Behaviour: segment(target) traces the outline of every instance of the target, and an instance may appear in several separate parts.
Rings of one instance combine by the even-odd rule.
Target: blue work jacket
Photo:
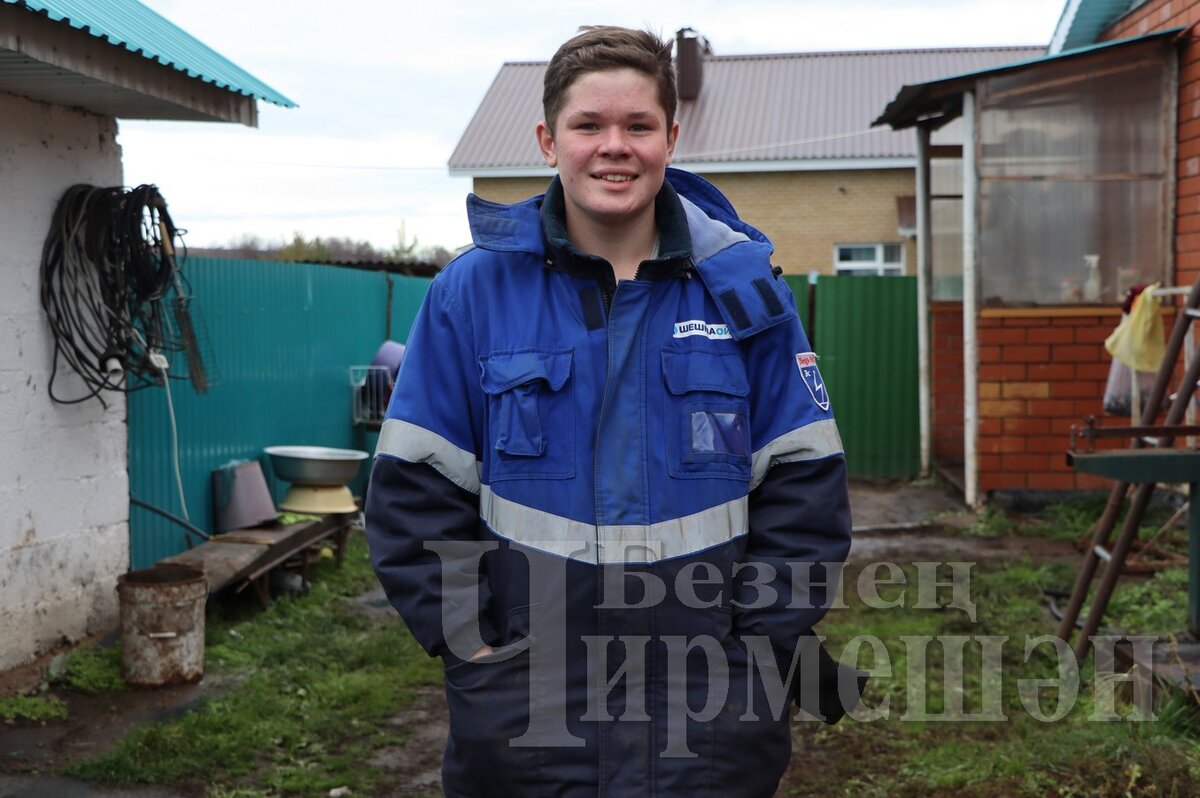
[[[822,570],[845,561],[851,528],[842,450],[829,399],[788,287],[771,268],[768,239],[743,222],[711,183],[670,169],[654,208],[660,237],[657,257],[642,264],[635,279],[615,283],[609,263],[574,249],[565,235],[562,186],[555,178],[546,194],[509,206],[468,198],[474,245],[434,279],[412,331],[374,461],[365,515],[373,562],[388,596],[424,649],[444,659],[451,726],[442,773],[448,796],[663,796],[770,797],[790,757],[789,713],[768,685],[786,681],[796,647],[825,611]],[[478,661],[466,659],[484,643],[498,650]]]

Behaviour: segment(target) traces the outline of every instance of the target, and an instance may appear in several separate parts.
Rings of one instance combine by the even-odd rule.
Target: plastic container
[[[212,472],[212,481],[215,531],[219,533],[235,529],[254,527],[276,519],[277,513],[260,464],[257,460],[247,461],[233,461]]]
[[[371,362],[371,366],[384,366],[389,370],[392,381],[396,378],[405,353],[406,345],[388,339],[380,346]]]

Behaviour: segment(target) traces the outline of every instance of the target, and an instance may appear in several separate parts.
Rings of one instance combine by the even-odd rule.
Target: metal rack
[[[1077,471],[1110,477],[1116,480],[1086,553],[1057,633],[1062,640],[1069,642],[1099,565],[1105,563],[1101,581],[1074,648],[1077,658],[1084,658],[1106,609],[1158,481],[1188,482],[1193,488],[1200,478],[1200,453],[1190,450],[1171,450],[1177,436],[1197,434],[1197,428],[1183,424],[1193,402],[1194,387],[1200,377],[1200,357],[1196,357],[1190,342],[1192,321],[1200,317],[1200,277],[1188,292],[1184,306],[1180,308],[1152,390],[1134,426],[1097,429],[1090,419],[1082,431],[1073,427],[1068,461]],[[1190,545],[1189,626],[1194,634],[1200,633],[1200,530],[1200,514],[1189,512]],[[1182,352],[1185,375],[1172,399],[1163,424],[1155,424]],[[1128,450],[1091,452],[1094,439],[1107,437],[1128,438],[1131,442]],[[1130,487],[1134,486],[1129,511],[1114,546],[1109,548],[1110,538]],[[1075,452],[1077,439],[1087,439],[1087,452]],[[1166,289],[1154,295],[1180,295],[1185,289]]]
[[[380,428],[385,417],[393,386],[390,367],[386,366],[359,365],[349,367],[349,382],[351,390],[352,420],[353,424],[376,430]]]

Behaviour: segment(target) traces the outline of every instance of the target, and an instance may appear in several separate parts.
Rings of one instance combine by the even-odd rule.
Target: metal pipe
[[[169,520],[182,527],[192,534],[198,536],[206,541],[211,540],[211,536],[188,522],[154,505],[150,504],[130,495],[129,499],[132,504],[139,506]]]
[[[963,122],[964,132],[963,155],[963,294],[964,410],[964,496],[967,506],[978,509],[980,505],[979,491],[977,439],[978,431],[978,350],[977,337],[978,291],[977,287],[978,259],[977,245],[979,180],[978,175],[978,140],[976,100],[973,90],[963,93]]]
[[[918,389],[920,452],[920,473],[922,478],[930,476],[932,462],[930,337],[929,310],[932,275],[932,247],[930,157],[930,132],[928,127],[918,124],[917,129],[916,209],[917,235],[917,323],[919,380]]]

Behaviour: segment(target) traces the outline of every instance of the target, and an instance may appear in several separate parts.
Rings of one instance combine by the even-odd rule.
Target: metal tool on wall
[[[178,343],[184,354],[187,365],[187,374],[198,394],[205,394],[210,384],[214,384],[214,360],[202,315],[189,289],[184,283],[176,261],[173,240],[177,234],[167,210],[165,200],[157,192],[146,209],[158,228],[162,259],[171,269],[175,294],[171,301],[172,316],[177,329]]]

